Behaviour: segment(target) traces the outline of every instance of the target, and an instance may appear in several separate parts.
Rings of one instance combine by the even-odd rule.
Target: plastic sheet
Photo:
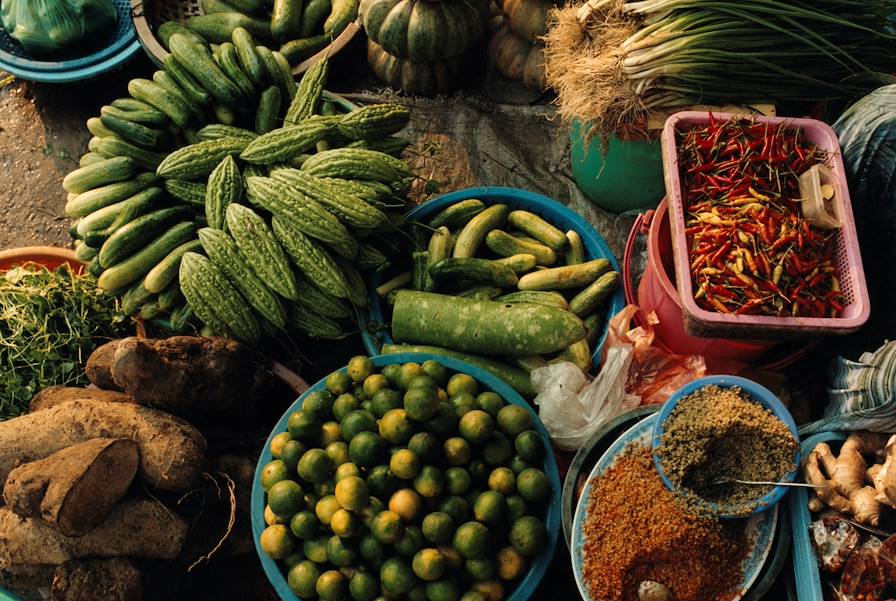
[[[2,0],[0,10],[3,26],[10,35],[21,43],[28,52],[35,54],[45,54],[57,51],[86,39],[90,35],[109,28],[116,22],[117,12],[112,0]]]

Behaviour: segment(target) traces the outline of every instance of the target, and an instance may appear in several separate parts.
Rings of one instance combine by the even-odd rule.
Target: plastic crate
[[[866,323],[870,314],[870,304],[844,168],[836,135],[830,127],[819,121],[808,119],[769,117],[755,117],[757,122],[774,126],[783,124],[803,130],[806,139],[831,154],[828,166],[833,170],[837,204],[836,208],[841,224],[836,240],[835,264],[844,300],[844,314],[834,318],[782,317],[725,314],[702,309],[695,301],[685,229],[685,210],[677,160],[676,130],[709,125],[709,112],[680,112],[671,116],[666,122],[661,138],[677,285],[685,321],[685,328],[688,334],[700,337],[728,338],[743,337],[757,339],[765,338],[780,339],[831,334],[847,334],[857,330]],[[712,113],[716,121],[724,121],[734,116],[729,113]]]

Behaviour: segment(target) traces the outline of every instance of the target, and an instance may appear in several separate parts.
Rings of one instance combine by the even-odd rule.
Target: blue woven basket
[[[91,43],[82,44],[54,55],[44,56],[34,56],[30,54],[0,26],[0,68],[20,78],[35,81],[53,83],[64,83],[93,78],[119,67],[136,53],[140,47],[133,24],[129,0],[114,0],[118,17],[115,28]]]

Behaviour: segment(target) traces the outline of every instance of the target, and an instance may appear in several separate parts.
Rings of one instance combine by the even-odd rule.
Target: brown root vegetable
[[[111,403],[132,403],[136,402],[127,394],[119,391],[59,386],[54,386],[42,390],[33,397],[30,403],[30,412],[40,411],[71,400],[93,400]]]
[[[112,377],[111,366],[112,362],[119,340],[113,340],[96,348],[89,357],[85,368],[85,372],[87,377],[91,383],[102,389],[109,390],[120,390]]]
[[[241,414],[251,410],[253,400],[269,389],[274,380],[264,357],[252,349],[233,340],[218,338],[180,336],[162,340],[127,338],[119,341],[111,365],[111,371],[117,385],[129,393],[138,403],[161,408],[179,414]]]
[[[9,474],[17,465],[41,459],[67,447],[96,438],[129,438],[138,444],[140,458],[139,473],[150,485],[169,491],[186,491],[199,481],[205,458],[206,443],[202,435],[187,422],[169,414],[142,406],[124,403],[107,403],[99,401],[77,400],[63,403],[36,413],[31,413],[0,423],[0,482],[5,482]]]
[[[156,501],[143,498],[130,498],[119,503],[99,526],[81,537],[66,537],[56,528],[36,519],[20,517],[5,507],[0,507],[0,568],[17,564],[59,564],[69,560],[90,557],[138,557],[156,559],[175,559],[179,554],[187,532],[187,523],[168,508]]]
[[[133,562],[125,558],[114,558],[110,559],[91,559],[66,561],[55,569],[52,585],[52,601],[93,601],[100,598],[106,601],[142,601],[144,591],[141,571]]]
[[[137,444],[129,439],[102,439],[91,440],[61,450],[43,459],[22,465],[11,471],[3,489],[3,499],[10,510],[23,517],[38,518],[58,528],[65,536],[80,536],[98,525],[127,491],[136,473],[139,460]]]

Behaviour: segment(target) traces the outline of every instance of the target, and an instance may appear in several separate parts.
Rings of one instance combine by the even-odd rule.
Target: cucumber
[[[237,51],[242,68],[252,81],[256,87],[262,88],[268,80],[267,72],[265,67],[255,49],[256,43],[251,34],[244,28],[239,27],[233,30],[232,37],[232,41]]]
[[[303,6],[301,0],[274,0],[274,5],[271,20],[271,33],[275,39],[281,42],[286,42],[300,37],[302,13]]]
[[[200,106],[206,106],[211,100],[211,96],[201,85],[176,58],[173,54],[168,54],[163,60],[163,66],[165,71],[192,102]]]
[[[437,282],[451,282],[462,281],[502,287],[511,287],[516,286],[519,280],[515,271],[508,266],[485,259],[465,257],[464,258],[450,257],[433,264],[429,271],[429,275]]]
[[[154,81],[138,78],[131,80],[128,84],[128,91],[135,99],[145,102],[162,112],[178,126],[182,128],[187,126],[193,116],[191,108],[182,99]]]
[[[191,29],[185,26],[180,21],[168,21],[161,24],[157,31],[157,35],[161,43],[165,49],[170,51],[170,38],[176,34],[180,34],[184,36],[193,43],[207,46],[209,41]]]
[[[276,86],[270,86],[264,90],[261,94],[255,117],[255,132],[259,134],[265,134],[277,128],[277,121],[281,111],[282,97],[280,89]]]
[[[173,250],[191,239],[195,236],[195,229],[192,222],[184,222],[174,226],[151,242],[138,252],[126,260],[102,272],[98,281],[98,287],[107,292],[119,290],[145,276],[153,267]]]
[[[531,355],[529,356],[519,357],[515,358],[515,361],[518,366],[527,372],[531,372],[535,369],[548,365],[548,363],[541,355]]]
[[[563,232],[535,214],[524,210],[515,210],[508,215],[507,219],[510,224],[551,248],[557,251],[562,251],[567,247],[568,243],[566,236]]]
[[[116,157],[92,164],[75,170],[66,175],[62,183],[63,189],[70,193],[79,194],[106,185],[129,179],[136,173],[137,166],[132,159],[125,157]]]
[[[200,5],[203,11],[206,15],[224,12],[243,12],[225,0],[200,0]]]
[[[487,233],[485,240],[486,244],[491,251],[502,257],[507,257],[519,254],[527,254],[534,255],[536,259],[536,264],[546,266],[554,265],[557,261],[557,253],[552,249],[544,244],[530,242],[516,238],[502,230],[495,229]]]
[[[158,179],[155,174],[145,173],[139,175],[132,180],[113,183],[79,194],[73,199],[66,203],[64,212],[71,217],[83,217],[100,209],[126,199],[152,186]]]
[[[476,252],[488,233],[492,230],[502,226],[507,218],[508,210],[507,204],[496,204],[482,211],[470,219],[457,236],[453,253],[454,258],[466,258],[475,256]]]
[[[401,289],[396,295],[392,321],[392,334],[396,341],[444,346],[467,352],[478,352],[489,355],[502,355],[515,356],[558,352],[585,336],[585,329],[579,317],[561,309],[528,303],[515,304],[492,301],[479,301],[457,297]]]
[[[275,52],[264,46],[260,45],[256,47],[256,53],[264,66],[269,78],[273,84],[277,85],[281,91],[282,97],[290,101],[295,95],[296,86],[291,73],[286,62],[287,71],[284,73],[281,63],[281,59],[278,59],[279,52]]]
[[[108,115],[134,123],[159,128],[167,127],[170,122],[169,118],[162,112],[144,103],[140,103],[147,107],[146,108],[132,109],[124,109],[119,106],[111,105],[106,105],[101,108],[101,116]]]
[[[240,89],[245,101],[250,101],[256,97],[256,90],[254,85],[248,75],[243,71],[236,48],[233,43],[228,41],[221,45],[216,56],[223,71],[236,86]]]
[[[98,252],[98,249],[91,247],[84,243],[82,243],[76,246],[75,251],[76,257],[81,261],[86,263],[90,261],[95,258]]]
[[[527,274],[521,278],[518,284],[519,290],[557,290],[579,288],[592,284],[597,278],[610,269],[610,262],[605,259],[597,259],[576,265],[551,268]]]
[[[490,286],[477,286],[460,292],[455,295],[458,296],[478,300],[493,300],[501,295],[502,289],[498,287]]]
[[[452,235],[447,227],[440,227],[433,233],[428,246],[427,262],[423,282],[422,290],[432,292],[435,288],[435,282],[433,278],[430,274],[430,269],[436,264],[449,257],[451,252],[452,242]]]
[[[353,21],[358,18],[359,4],[358,0],[332,0],[332,9],[330,14],[324,22],[324,34],[332,38],[336,38]]]
[[[188,106],[193,115],[194,119],[198,122],[202,122],[205,116],[205,114],[202,106],[195,102],[186,94],[169,74],[163,70],[158,70],[153,73],[153,81],[165,89],[174,96],[178,98],[184,105]]]
[[[586,340],[590,347],[594,348],[603,332],[601,316],[597,313],[593,313],[583,320],[586,330]]]
[[[172,284],[177,281],[181,259],[186,252],[202,252],[202,245],[198,239],[193,239],[177,247],[170,252],[149,271],[143,281],[144,288],[151,293],[160,293]]]
[[[110,157],[103,156],[101,153],[89,151],[80,157],[79,162],[79,167],[84,167],[107,160]]]
[[[501,296],[496,299],[500,302],[511,303],[531,303],[554,307],[569,311],[569,304],[563,295],[554,291],[518,291]]]
[[[111,158],[116,157],[130,157],[142,169],[148,170],[154,172],[167,155],[163,153],[143,149],[129,143],[116,136],[107,136],[109,137],[99,138],[91,141],[92,150],[97,153],[105,157]]]
[[[524,274],[532,270],[536,267],[537,261],[535,256],[531,254],[517,254],[494,260],[495,263],[506,265],[512,269],[518,274]]]
[[[581,371],[587,371],[591,364],[591,352],[587,341],[584,337],[583,339],[574,343],[562,351],[553,359],[548,364],[554,364],[562,362],[569,362],[575,364]]]
[[[283,45],[279,51],[293,65],[297,64],[313,56],[328,46],[332,40],[331,36],[326,34],[322,34],[316,36],[292,40]]]
[[[92,135],[100,138],[114,135],[114,132],[109,129],[104,125],[99,117],[92,117],[87,120],[86,125],[88,130]]]
[[[427,281],[429,266],[429,251],[412,252],[412,270],[413,274],[412,281],[412,288],[416,290],[425,290],[427,286]]]
[[[577,265],[585,262],[585,251],[583,242],[581,237],[575,230],[570,230],[565,233],[568,243],[565,260],[567,265]]]
[[[158,308],[163,311],[170,311],[180,305],[185,300],[178,282],[174,281],[166,290],[158,294],[157,300]]]
[[[154,294],[147,291],[144,286],[142,281],[138,281],[127,290],[122,297],[121,306],[122,311],[127,315],[134,315],[144,304],[149,302],[153,298]]]
[[[161,189],[157,187],[152,187],[122,201],[98,210],[80,220],[77,230],[81,236],[86,237],[93,233],[102,233],[103,242],[117,229],[130,221],[152,209],[164,199],[164,195]]]
[[[222,12],[213,14],[190,17],[182,21],[183,25],[200,35],[211,44],[221,44],[230,40],[233,30],[238,27],[242,27],[255,37],[266,41],[271,40],[270,21],[259,18],[253,18],[238,12]],[[169,40],[169,44],[174,45],[173,36]]]
[[[589,286],[577,294],[569,303],[569,310],[580,317],[583,317],[594,312],[609,295],[616,290],[620,282],[620,275],[616,270],[602,275]]]
[[[158,210],[140,217],[121,227],[112,234],[101,247],[99,255],[100,263],[104,268],[108,268],[119,263],[170,227],[171,225],[187,218],[191,215],[191,211],[186,207],[173,207]]]
[[[167,137],[164,132],[150,128],[144,125],[129,121],[108,113],[101,116],[101,121],[104,126],[125,141],[145,149],[153,149],[165,143]]]
[[[318,32],[323,30],[323,23],[331,12],[332,8],[331,0],[308,0],[302,11],[301,27],[299,33],[298,38],[308,38],[313,36]]]
[[[297,92],[297,87],[294,80],[291,65],[285,56],[277,50],[270,52],[278,69],[279,79],[274,80],[280,87],[286,104],[292,101]]]
[[[192,42],[187,38],[176,33],[170,38],[171,51],[177,60],[201,85],[219,104],[231,107],[236,107],[240,105],[241,99],[240,91],[218,66],[213,59],[210,50]]]

